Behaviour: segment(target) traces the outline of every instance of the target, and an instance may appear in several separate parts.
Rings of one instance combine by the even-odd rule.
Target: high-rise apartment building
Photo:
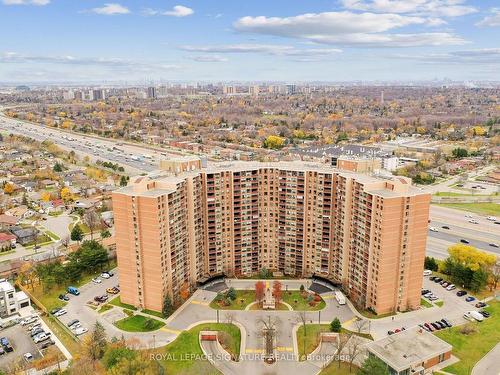
[[[176,167],[172,161],[163,165],[166,170],[156,175],[144,176],[132,180],[130,185],[113,193],[118,262],[122,302],[160,311],[165,294],[176,300],[182,287],[215,275],[252,275],[264,267],[294,277],[322,276],[342,285],[354,303],[363,308],[370,308],[379,313],[416,308],[420,305],[420,294],[427,232],[430,196],[413,187],[407,178],[380,179],[339,170],[325,164],[298,162],[263,163],[247,162],[221,163],[204,168],[198,163],[182,159]]]

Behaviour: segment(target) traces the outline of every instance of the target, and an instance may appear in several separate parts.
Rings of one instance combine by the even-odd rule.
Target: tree
[[[169,295],[165,295],[163,302],[162,311],[163,316],[166,318],[167,318],[172,314],[173,310],[173,305]]]
[[[110,344],[103,357],[102,362],[105,368],[109,369],[113,367],[123,358],[130,360],[134,359],[137,354],[135,351],[125,346],[124,341],[120,341],[114,344]]]
[[[448,250],[449,256],[452,261],[462,265],[474,271],[479,269],[484,266],[484,267],[489,268],[495,264],[496,260],[496,256],[493,254],[489,254],[485,252],[477,250],[475,247],[462,244],[456,244],[449,247]]]
[[[53,169],[54,172],[62,172],[63,170],[63,168],[60,163],[57,162],[54,166]]]
[[[72,241],[80,242],[83,238],[83,232],[79,225],[77,223],[73,228],[70,235]]]
[[[437,271],[438,271],[438,264],[435,258],[427,256],[426,255],[424,263],[424,267],[426,270]]]
[[[106,350],[107,343],[106,338],[106,334],[104,328],[97,320],[90,335],[85,336],[83,344],[83,348],[85,355],[89,358],[94,361],[100,360],[103,356]]]
[[[234,288],[235,287],[230,287],[227,292],[226,295],[229,299],[233,301],[235,300],[237,296],[236,291]]]
[[[361,368],[358,370],[357,375],[389,375],[389,372],[387,366],[383,361],[376,357],[370,354],[364,362]]]
[[[121,176],[120,181],[120,186],[122,187],[127,186],[128,182],[128,180],[126,176]]]
[[[360,337],[355,335],[351,335],[349,342],[346,346],[349,364],[349,370],[351,371],[354,360],[361,354],[362,350],[362,348],[365,342]]]
[[[347,141],[349,138],[347,134],[348,133],[342,132],[340,133],[339,133],[336,139],[336,143],[339,143],[343,141]]]
[[[463,158],[468,156],[468,152],[466,149],[458,147],[458,148],[453,149],[452,152],[453,157],[458,158]]]
[[[282,298],[282,285],[280,281],[277,280],[273,282],[273,295],[275,299],[276,303],[280,303],[280,302]]]
[[[285,138],[273,135],[270,135],[264,140],[263,145],[264,148],[274,149],[277,150],[283,148],[283,147],[285,143]]]
[[[61,189],[60,194],[61,198],[65,203],[69,202],[73,200],[73,195],[68,187],[65,187]]]
[[[100,218],[99,214],[94,210],[96,209],[89,209],[84,213],[83,220],[85,224],[89,227],[91,239],[93,239],[93,234],[96,229],[100,226]]]
[[[102,230],[100,234],[101,238],[101,241],[106,238],[112,237],[111,236],[111,232],[109,230],[105,229],[106,230]]]
[[[255,297],[257,302],[260,303],[263,301],[265,293],[265,283],[262,281],[257,281],[255,284]]]
[[[342,327],[341,324],[340,320],[336,317],[330,324],[330,331],[335,332],[340,332]]]
[[[5,194],[9,194],[9,195],[13,193],[14,191],[14,185],[11,183],[9,182],[4,185],[4,189],[3,189]]]

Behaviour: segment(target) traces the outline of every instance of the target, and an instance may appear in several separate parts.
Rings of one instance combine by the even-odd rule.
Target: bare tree
[[[356,318],[355,322],[354,323],[356,330],[357,333],[361,333],[365,332],[369,325],[369,321],[364,319]]]
[[[349,369],[351,372],[353,363],[358,356],[362,353],[362,348],[364,344],[364,340],[359,337],[360,336],[352,335],[346,347],[346,351],[348,356],[349,365]]]
[[[69,247],[70,241],[70,237],[67,235],[62,238],[61,239],[61,245],[64,246],[66,252],[67,252]]]
[[[233,323],[235,316],[233,312],[228,311],[228,312],[225,313],[225,317],[227,324],[233,324]]]
[[[91,240],[93,240],[93,236],[94,232],[100,225],[100,217],[98,213],[93,208],[88,210],[84,213],[83,219],[84,223],[88,226],[90,230]]]
[[[347,344],[351,338],[352,334],[353,333],[348,334],[340,333],[339,334],[337,338],[337,342],[336,359],[338,363],[338,367],[340,368],[340,364],[342,357],[342,353]]]
[[[305,311],[299,311],[297,314],[297,322],[300,324],[302,324],[304,332],[303,337],[303,351],[302,355],[299,351],[299,357],[304,356],[306,355],[305,350],[306,346],[306,342],[307,330],[306,331],[307,316]]]

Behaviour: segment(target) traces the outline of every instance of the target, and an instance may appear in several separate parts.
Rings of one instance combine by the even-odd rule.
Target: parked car
[[[425,324],[424,322],[424,326],[431,332],[433,332],[435,330],[432,326],[432,325],[426,322]]]
[[[5,351],[5,352],[9,353],[14,351],[13,347],[11,346],[13,345],[7,344],[9,345],[4,345],[3,347]]]
[[[459,291],[455,294],[460,297],[466,295],[467,293],[466,291],[462,290]]]
[[[469,223],[475,224],[479,224],[479,222],[477,220],[473,219],[471,219],[470,221],[469,219]]]
[[[35,337],[34,340],[35,343],[39,343],[50,338],[51,334],[48,332],[44,332]]]
[[[483,310],[478,312],[482,315],[483,315],[483,317],[487,318],[491,316],[492,315],[488,312]]]
[[[40,327],[38,327],[36,328],[31,331],[31,337],[33,337],[45,331]]]
[[[23,326],[30,324],[38,320],[38,317],[34,316],[32,316],[27,318],[26,318],[21,321],[20,324]]]
[[[457,287],[453,284],[451,284],[449,285],[445,288],[449,291],[453,290]]]
[[[446,326],[450,328],[451,327],[453,326],[451,322],[448,320],[444,318],[440,320],[442,321],[440,322],[443,322]]]
[[[51,314],[53,315],[62,309],[60,308],[55,308],[51,310],[50,313]]]
[[[79,322],[75,323],[74,325],[72,325],[71,329],[74,330],[76,330],[82,327],[82,324]]]
[[[70,328],[75,324],[80,322],[79,321],[78,319],[75,319],[71,320],[71,321],[67,323],[67,327],[71,327]]]
[[[466,302],[471,302],[475,300],[475,298],[471,296],[469,296],[465,298]]]
[[[442,328],[434,322],[429,323],[433,326],[432,327],[436,329],[436,330],[440,330]]]
[[[438,277],[436,276],[431,276],[429,279],[429,280],[433,281]]]
[[[430,270],[424,270],[423,273],[424,276],[428,276],[432,275],[432,271]]]
[[[1,337],[0,339],[0,343],[2,346],[6,346],[9,345],[9,340],[5,337]]]
[[[115,294],[119,293],[119,290],[115,287],[111,287],[113,288],[108,288],[107,287],[106,292],[110,294]]]
[[[421,295],[425,295],[429,293],[430,291],[426,289],[422,289],[421,294]]]
[[[63,309],[60,310],[54,314],[55,317],[59,317],[67,313],[67,310]]]
[[[93,277],[92,282],[98,284],[102,283],[102,280],[99,278],[94,278]]]
[[[487,304],[481,301],[479,301],[479,302],[475,304],[476,309],[477,308],[481,308],[486,306]]]
[[[497,218],[492,216],[488,216],[487,219],[487,220],[492,221],[497,221]]]
[[[442,229],[450,230],[450,227],[448,226],[442,226]]]
[[[498,244],[494,243],[490,243],[489,246],[496,248],[499,248],[500,246]]]
[[[76,296],[78,296],[80,293],[78,289],[75,287],[71,286],[67,288],[67,292]]]
[[[418,324],[420,325],[418,326],[426,331],[430,332],[430,330],[422,324]]]
[[[50,346],[55,344],[55,341],[51,340],[46,340],[48,341],[43,342],[40,347],[40,349],[45,349],[49,347]]]
[[[74,332],[75,335],[78,336],[83,334],[87,332],[88,330],[87,328],[81,327],[77,329]]]
[[[60,294],[58,298],[61,300],[65,301],[69,301],[70,300],[69,296],[68,296],[65,294]]]
[[[443,279],[439,277],[435,278],[433,281],[436,283],[440,283]]]
[[[28,352],[23,354],[23,357],[26,362],[31,362],[33,359],[33,355],[30,353]]]
[[[393,335],[394,333],[394,331],[390,330],[386,333],[389,335]]]
[[[475,320],[480,322],[484,320],[484,316],[478,312],[476,311],[468,311],[463,315],[465,319],[470,320]]]
[[[440,284],[442,285],[441,286],[444,288],[445,288],[450,284],[448,282],[444,282]]]
[[[430,227],[429,230],[433,232],[438,232],[438,229],[434,227]]]

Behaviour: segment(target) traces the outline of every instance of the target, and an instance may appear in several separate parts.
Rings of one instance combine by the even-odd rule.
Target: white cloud
[[[164,15],[178,17],[185,17],[193,14],[194,13],[193,9],[180,5],[175,5],[172,10],[163,12],[162,14]]]
[[[467,5],[465,0],[342,0],[343,6],[348,9],[365,11],[414,14],[415,15],[447,17],[457,17],[477,12],[478,10],[476,7]]]
[[[192,52],[215,53],[259,53],[271,55],[292,56],[328,55],[334,53],[339,53],[343,50],[335,48],[314,48],[300,49],[293,46],[286,45],[264,44],[233,44],[229,45],[220,45],[200,46],[186,45],[178,47],[183,50]]]
[[[489,15],[485,17],[475,25],[479,26],[492,27],[496,27],[500,26],[500,8],[495,8],[491,9],[491,15]]]
[[[462,50],[442,53],[415,55],[402,55],[400,54],[392,56],[401,59],[414,60],[427,64],[436,64],[459,65],[465,64],[476,65],[484,65],[482,64],[491,65],[500,65],[500,48],[485,48],[483,49]]]
[[[2,3],[6,5],[31,5],[42,6],[50,4],[50,0],[2,0]]]
[[[221,56],[215,55],[204,55],[200,56],[196,56],[191,59],[198,62],[226,62],[229,60],[226,58]]]
[[[367,12],[363,13],[355,13],[347,11],[339,12],[311,13],[286,18],[261,16],[255,17],[248,16],[238,19],[233,26],[238,31],[293,38],[303,39],[318,43],[362,46],[385,47],[398,47],[432,45],[464,44],[465,40],[448,32],[432,33],[413,33],[409,34],[395,33],[384,33],[390,30],[397,28],[414,25],[424,25],[435,24],[436,20],[423,17],[386,13],[380,14]]]
[[[129,9],[117,3],[107,3],[102,7],[93,8],[91,11],[98,14],[105,15],[109,15],[126,14],[131,13]]]

